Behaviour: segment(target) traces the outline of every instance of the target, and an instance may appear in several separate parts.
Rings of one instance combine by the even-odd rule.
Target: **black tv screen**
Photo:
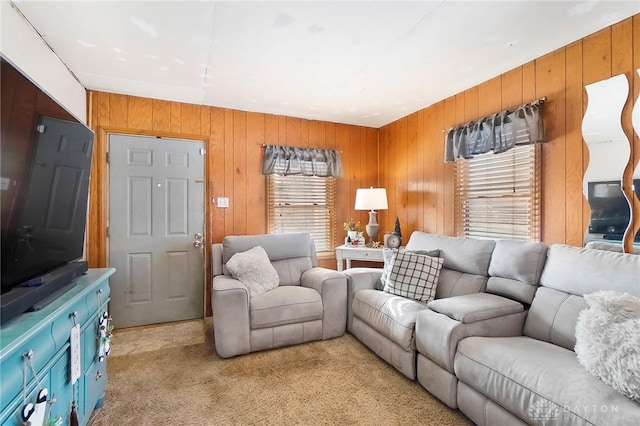
[[[0,131],[1,219],[1,270],[2,292],[7,292],[18,286],[37,285],[39,277],[71,262],[80,259],[83,255],[93,138],[93,132],[70,114],[2,57],[1,66],[1,127]]]
[[[588,198],[591,210],[591,217],[589,227],[589,232],[593,234],[602,234],[605,239],[618,240],[622,239],[625,231],[628,226],[630,218],[630,209],[629,204],[622,191],[620,181],[599,181],[599,182],[588,182]],[[634,179],[635,194],[640,198],[640,179]],[[640,231],[636,236],[637,241],[640,237]]]

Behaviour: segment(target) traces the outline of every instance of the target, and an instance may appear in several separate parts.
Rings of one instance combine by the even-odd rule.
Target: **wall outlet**
[[[227,197],[218,197],[217,200],[217,207],[220,208],[228,208],[229,206],[229,198]]]

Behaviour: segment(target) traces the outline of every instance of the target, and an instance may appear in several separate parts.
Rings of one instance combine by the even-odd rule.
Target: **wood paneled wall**
[[[107,266],[108,172],[105,158],[108,133],[138,134],[202,140],[206,142],[207,217],[206,226],[208,242],[219,242],[225,235],[266,233],[265,183],[260,171],[263,143],[337,149],[342,151],[345,175],[338,183],[338,209],[336,217],[336,236],[338,245],[343,237],[342,223],[350,217],[365,223],[369,220],[366,212],[355,212],[353,207],[356,188],[373,185],[388,188],[389,210],[378,212],[382,233],[393,231],[396,215],[400,220],[405,241],[414,229],[454,236],[453,207],[453,166],[444,162],[444,129],[471,120],[545,96],[548,100],[543,107],[547,139],[543,149],[543,242],[581,246],[591,211],[582,193],[582,179],[589,160],[588,151],[581,137],[581,124],[586,105],[585,85],[623,73],[630,81],[631,94],[623,112],[624,129],[632,143],[632,157],[625,172],[624,192],[633,200],[633,235],[640,227],[640,201],[631,194],[631,176],[640,159],[640,141],[631,128],[631,109],[640,92],[640,78],[634,70],[640,68],[640,14],[378,129],[128,96],[109,93],[89,91],[89,124],[97,132],[91,188],[88,257],[91,267]],[[218,209],[209,201],[220,196],[230,197],[230,209]],[[335,268],[335,259],[331,256],[319,260],[322,266]]]
[[[588,164],[588,150],[582,139],[581,127],[587,99],[584,86],[622,73],[626,75],[630,84],[630,96],[623,112],[623,126],[632,145],[632,157],[625,172],[624,190],[634,203],[633,236],[640,226],[640,203],[631,192],[631,174],[640,160],[640,142],[631,127],[631,109],[640,91],[640,79],[635,70],[640,68],[640,14],[621,22],[415,113],[380,128],[380,185],[388,189],[390,209],[382,216],[381,225],[384,232],[392,230],[396,215],[400,220],[405,241],[414,229],[454,236],[453,165],[443,163],[444,129],[502,110],[514,107],[544,96],[548,98],[543,108],[547,140],[543,147],[542,204],[543,219],[542,240],[548,244],[561,243],[582,247],[584,233],[588,225],[590,210],[582,191],[583,174]]]
[[[92,171],[88,244],[88,259],[91,267],[103,267],[108,264],[106,227],[108,222],[108,172],[106,157],[109,133],[135,134],[200,140],[204,140],[207,147],[206,160],[207,201],[206,221],[207,243],[220,242],[225,235],[245,235],[266,233],[265,179],[261,174],[263,143],[269,144],[336,149],[341,151],[345,174],[337,183],[336,239],[339,245],[345,234],[341,224],[350,217],[366,222],[368,218],[366,212],[353,211],[356,188],[377,185],[378,173],[378,129],[326,122],[135,97],[110,93],[89,91],[89,123],[96,133],[94,162]],[[230,197],[230,207],[224,210],[211,203],[211,198]],[[319,262],[323,267],[335,268],[335,255],[320,257]]]

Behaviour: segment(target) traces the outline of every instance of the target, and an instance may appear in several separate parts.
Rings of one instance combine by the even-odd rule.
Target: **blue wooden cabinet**
[[[76,400],[76,408],[80,425],[87,424],[93,409],[102,406],[107,378],[106,359],[100,360],[98,355],[99,345],[99,315],[106,311],[110,293],[109,278],[116,270],[112,268],[92,269],[76,280],[75,285],[40,310],[23,314],[1,325],[0,330],[0,425],[22,425],[20,413],[24,404],[24,354],[33,351],[32,361],[37,377],[37,381],[27,363],[26,378],[26,401],[35,403],[38,385],[48,388],[49,398],[54,397],[55,401],[49,408],[49,418],[60,418],[63,425],[69,425],[72,401]],[[70,334],[74,323],[80,324],[80,358],[81,376],[73,387],[71,383],[71,365]]]

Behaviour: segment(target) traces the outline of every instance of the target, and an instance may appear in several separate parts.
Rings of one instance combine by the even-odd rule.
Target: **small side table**
[[[382,248],[374,248],[363,246],[357,246],[341,245],[336,248],[337,271],[343,271],[343,260],[345,260],[347,269],[351,268],[351,260],[355,260],[375,262],[382,262],[384,261]]]

